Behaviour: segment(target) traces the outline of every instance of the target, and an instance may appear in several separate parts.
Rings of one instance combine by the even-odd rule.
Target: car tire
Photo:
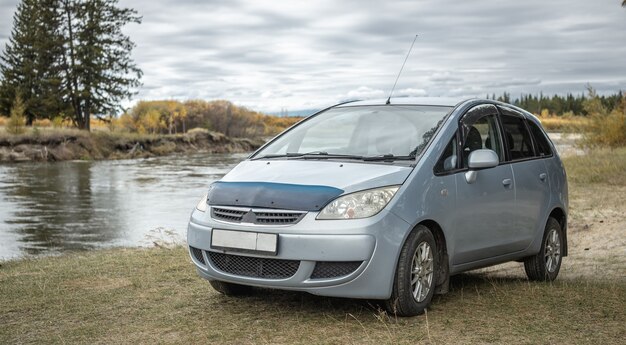
[[[438,251],[434,237],[430,229],[422,225],[418,225],[409,235],[402,248],[396,270],[391,297],[384,302],[388,313],[399,316],[413,316],[421,314],[430,303],[435,290],[435,286],[438,278],[436,272],[438,272],[439,258]]]
[[[540,251],[537,255],[529,257],[524,260],[524,267],[529,280],[536,281],[553,281],[557,276],[559,272],[562,260],[563,234],[560,223],[555,218],[548,218],[542,239],[542,243]]]
[[[217,291],[225,295],[230,296],[238,296],[247,295],[252,292],[252,287],[248,286],[231,283],[215,280],[210,280],[209,282],[212,287]]]

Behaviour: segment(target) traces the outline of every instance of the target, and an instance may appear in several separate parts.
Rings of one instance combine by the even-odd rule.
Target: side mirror
[[[457,165],[457,157],[456,155],[452,155],[444,160],[443,167],[444,171],[449,171],[455,169]]]
[[[477,175],[477,170],[492,168],[498,166],[499,162],[499,158],[496,152],[492,150],[488,149],[480,149],[471,152],[468,158],[468,166],[470,170],[466,172],[465,176],[467,183],[472,183],[476,181]]]

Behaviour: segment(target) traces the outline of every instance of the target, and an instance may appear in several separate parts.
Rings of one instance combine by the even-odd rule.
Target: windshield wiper
[[[416,156],[412,155],[400,156],[396,156],[392,154],[383,154],[385,155],[375,156],[363,157],[364,162],[365,161],[380,161],[391,162],[399,160],[414,160]]]
[[[296,153],[288,153],[284,154],[270,154],[257,157],[253,158],[253,160],[262,159],[282,158],[289,157],[299,157],[303,155],[304,154]]]
[[[291,152],[283,154],[270,154],[254,158],[254,160],[259,159],[285,158],[296,159],[348,159],[352,160],[375,161],[380,161],[391,162],[399,160],[415,160],[415,155],[397,156],[392,154],[388,154],[376,156],[346,155],[348,154],[332,154],[322,151],[311,151],[313,152],[301,153],[297,153]]]
[[[334,154],[329,154],[328,152],[320,151],[311,151],[313,152],[300,153],[296,153],[292,152],[284,154],[271,154],[258,157],[253,159],[262,159],[283,158],[306,159],[351,159],[362,160],[363,156],[354,155]]]

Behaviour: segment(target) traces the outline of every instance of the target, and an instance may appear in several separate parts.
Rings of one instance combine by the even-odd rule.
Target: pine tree
[[[29,124],[36,118],[54,118],[62,113],[70,114],[75,124],[80,128],[89,129],[91,115],[104,117],[120,110],[120,102],[134,94],[134,89],[140,85],[141,70],[135,65],[130,55],[135,44],[121,30],[127,23],[139,23],[141,19],[135,10],[118,7],[118,0],[22,0],[15,13],[13,31],[0,62],[0,113],[8,113],[17,94],[24,100],[25,113]]]
[[[59,4],[58,0],[24,0],[19,4],[14,17],[14,24],[10,39],[0,60],[0,73],[2,77],[0,88],[0,111],[7,114],[18,94],[23,101],[24,111],[28,124],[38,117],[53,118],[63,111],[64,107],[61,84],[61,71],[58,66],[63,53],[62,46],[62,37],[59,31],[60,21],[58,10]]]
[[[92,0],[88,1],[70,0],[62,0],[62,10],[64,18],[63,27],[66,37],[66,53],[63,65],[66,76],[65,81],[73,111],[75,123],[81,128],[89,130],[91,115],[103,117],[120,109],[120,101],[132,97],[135,88],[139,86],[142,73],[131,58],[131,52],[135,45],[121,30],[127,23],[141,23],[141,18],[134,9],[118,8],[118,0]]]

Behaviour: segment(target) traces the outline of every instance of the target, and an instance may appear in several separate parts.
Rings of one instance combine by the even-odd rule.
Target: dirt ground
[[[576,184],[570,185],[569,197],[570,195],[568,234],[569,255],[563,259],[559,279],[568,279],[582,277],[604,280],[617,280],[626,283],[626,187],[597,184],[582,185]],[[483,269],[482,271],[494,276],[521,277],[525,276],[523,264],[514,262]]]

